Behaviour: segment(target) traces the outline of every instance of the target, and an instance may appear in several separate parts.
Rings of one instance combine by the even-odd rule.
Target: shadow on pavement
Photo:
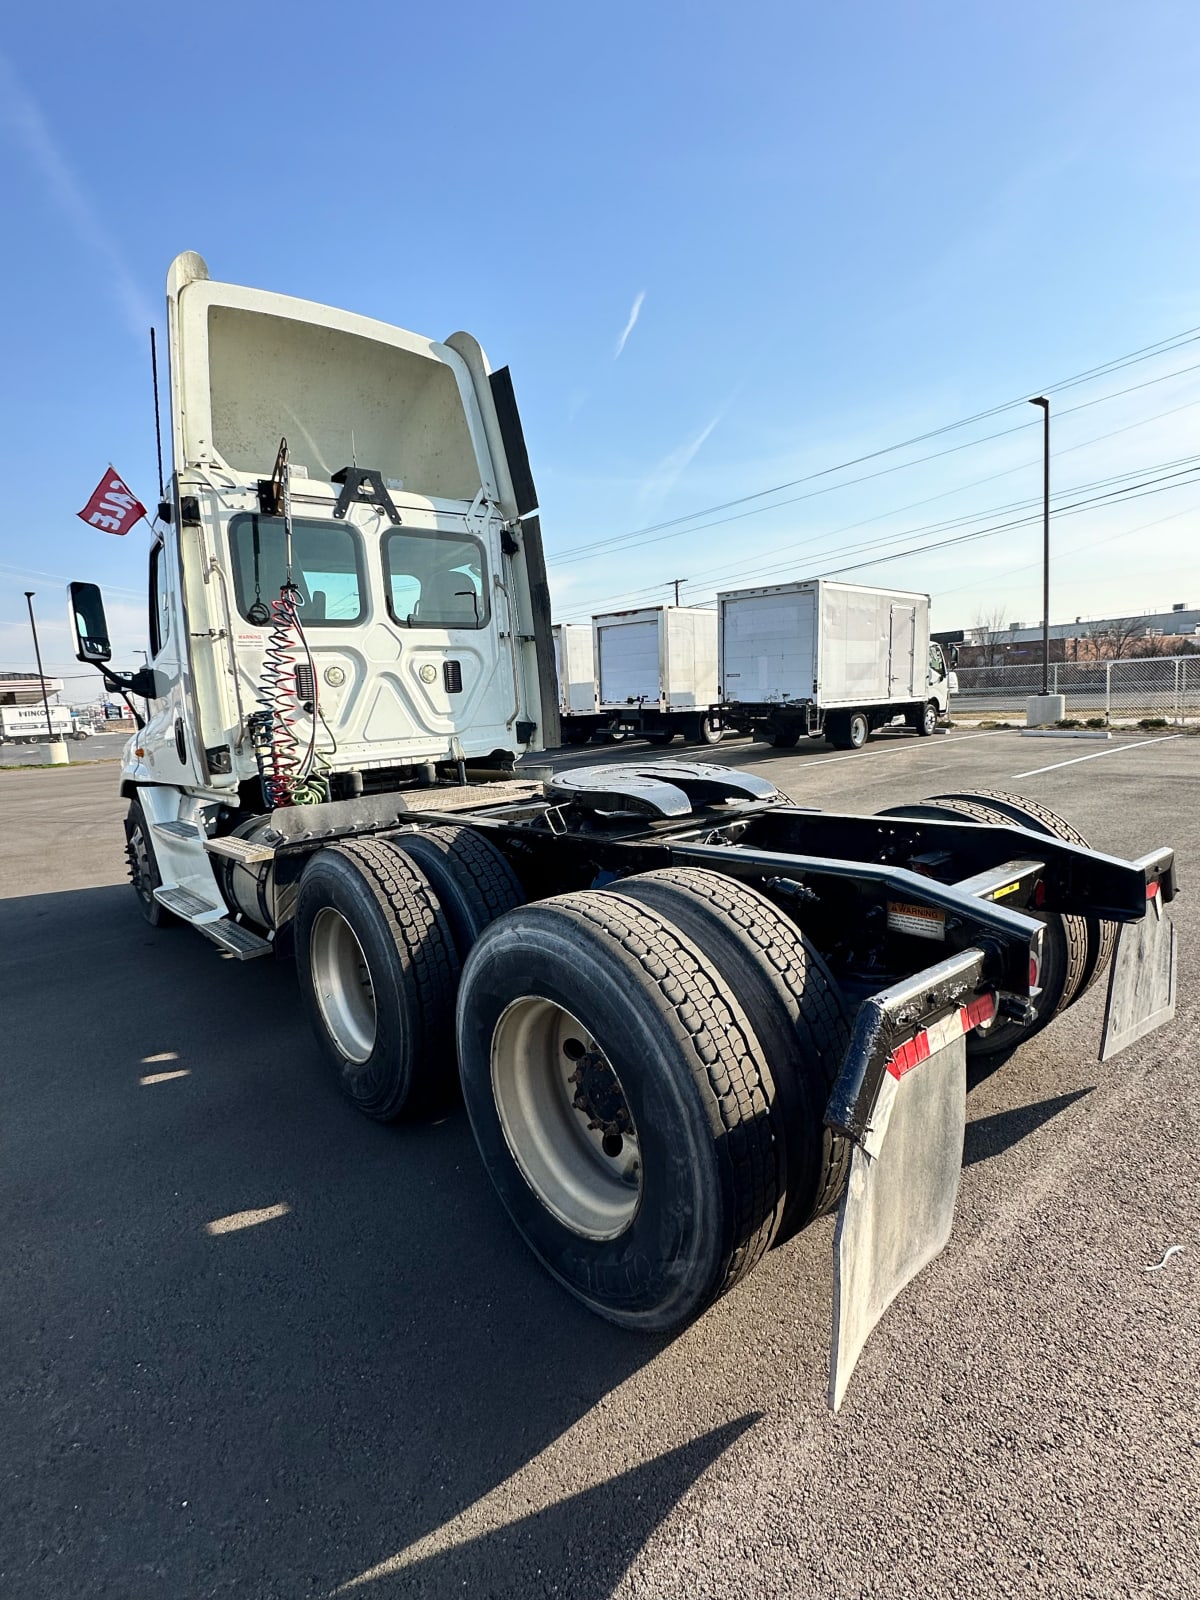
[[[544,1274],[513,1232],[482,1171],[462,1112],[434,1125],[373,1125],[342,1101],[309,1035],[290,963],[227,961],[191,930],[147,928],[126,887],[0,900],[0,1005],[7,1061],[5,1118],[0,1125],[0,1385],[6,1422],[0,1481],[0,1566],[8,1592],[33,1597],[235,1594],[287,1597],[325,1594],[453,1521],[547,1448],[662,1348],[664,1341],[622,1333],[585,1312]],[[521,1521],[527,1502],[516,1500],[513,1527],[431,1556],[379,1586],[384,1592],[460,1593],[469,1573],[487,1595],[606,1595],[649,1532],[750,1418],[628,1472],[629,1439],[597,1444],[585,1476],[604,1485]],[[208,1224],[245,1215],[266,1220],[212,1234]]]
[[[1091,1093],[1090,1088],[1067,1093],[967,1123],[965,1135],[963,1166],[968,1166],[995,1156],[1012,1147],[1076,1101]]]

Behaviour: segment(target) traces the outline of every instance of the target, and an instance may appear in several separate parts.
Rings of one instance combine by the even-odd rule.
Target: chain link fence
[[[1064,695],[1067,718],[1102,717],[1106,720],[1136,721],[1144,717],[1163,717],[1176,725],[1200,718],[1200,655],[1138,658],[1088,663],[1051,663],[1051,693]],[[1041,663],[957,668],[958,694],[952,699],[951,714],[977,714],[1000,718],[1024,718],[1026,698],[1042,691]]]

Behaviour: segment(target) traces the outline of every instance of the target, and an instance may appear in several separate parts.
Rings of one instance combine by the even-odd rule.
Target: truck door
[[[893,604],[890,609],[889,654],[889,692],[892,697],[904,697],[920,692],[914,682],[915,670],[916,606]]]

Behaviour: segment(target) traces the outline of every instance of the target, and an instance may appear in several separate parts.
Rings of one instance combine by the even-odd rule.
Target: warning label
[[[945,941],[945,913],[935,908],[889,901],[887,911],[888,928],[892,931],[935,941]]]

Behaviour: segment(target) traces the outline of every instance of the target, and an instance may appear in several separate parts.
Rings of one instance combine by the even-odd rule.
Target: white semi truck
[[[729,725],[764,739],[777,748],[793,748],[801,736],[823,734],[836,748],[859,749],[877,728],[903,721],[919,735],[930,735],[947,715],[955,677],[940,645],[930,640],[928,595],[818,579],[723,592],[718,597],[722,714]]]
[[[90,582],[70,586],[77,655],[117,690],[150,702],[123,760],[127,855],[136,900],[150,924],[185,923],[237,958],[294,957],[312,1030],[341,1090],[367,1116],[386,1120],[443,1103],[460,1086],[482,1161],[514,1224],[545,1268],[590,1309],[630,1330],[678,1330],[754,1269],[764,1252],[824,1213],[837,1210],[831,1403],[838,1404],[863,1341],[891,1298],[949,1239],[962,1159],[967,1051],[1002,1059],[1107,974],[1106,1056],[1169,1018],[1174,1007],[1173,852],[1161,847],[1132,862],[1092,852],[1060,818],[1021,797],[951,795],[874,816],[795,807],[764,778],[703,762],[654,760],[521,775],[515,759],[557,741],[556,680],[536,502],[511,386],[467,334],[436,341],[316,304],[212,281],[198,255],[177,257],[168,279],[174,469],[150,547],[151,663],[133,674],[113,670],[102,596]]]

